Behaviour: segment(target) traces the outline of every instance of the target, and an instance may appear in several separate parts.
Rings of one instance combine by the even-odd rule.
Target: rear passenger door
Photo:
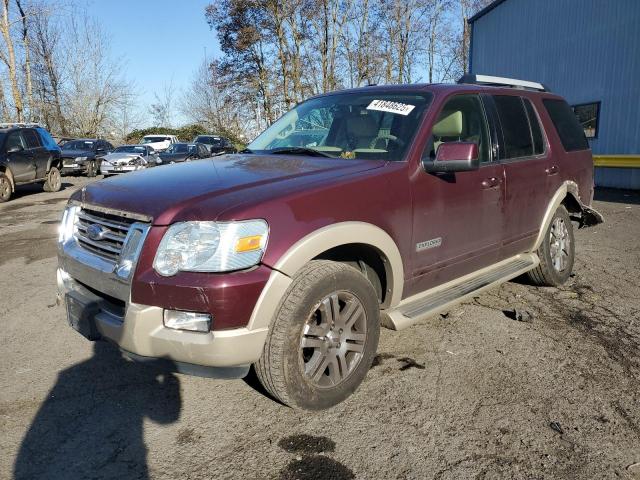
[[[40,138],[36,131],[32,129],[24,129],[22,133],[27,149],[31,153],[35,168],[35,179],[44,179],[46,175],[48,163],[50,155],[49,151],[41,143]]]
[[[503,245],[502,254],[504,258],[526,251],[531,247],[538,232],[551,195],[550,191],[552,182],[550,177],[557,176],[557,169],[552,168],[548,153],[547,142],[541,128],[537,112],[530,100],[521,96],[505,95],[494,95],[485,97],[497,123],[498,139],[498,156],[504,167],[505,175],[505,219],[503,229]]]

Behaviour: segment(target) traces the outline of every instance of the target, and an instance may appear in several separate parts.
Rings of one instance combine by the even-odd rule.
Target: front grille
[[[81,247],[98,256],[111,261],[117,262],[124,245],[125,240],[131,226],[136,220],[113,214],[105,213],[85,208],[82,208],[77,215],[75,237],[76,240]],[[94,225],[98,225],[102,232],[99,239],[93,239],[89,237],[88,229]]]

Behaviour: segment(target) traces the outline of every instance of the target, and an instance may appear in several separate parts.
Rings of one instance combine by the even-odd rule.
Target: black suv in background
[[[41,182],[45,191],[50,192],[60,191],[61,186],[61,177],[60,173],[61,165],[60,149],[49,133],[43,128],[36,124],[0,124],[0,202],[6,202],[11,198],[16,186],[21,185]]]
[[[227,138],[216,135],[199,135],[195,137],[192,143],[201,143],[206,144],[212,156],[225,154],[230,153],[238,153],[232,142]]]
[[[61,145],[62,150],[61,155],[63,162],[62,173],[65,174],[73,173],[78,174],[85,174],[89,177],[95,177],[100,170],[100,164],[104,156],[110,153],[114,149],[113,145],[106,141],[101,139],[74,139],[66,142]]]

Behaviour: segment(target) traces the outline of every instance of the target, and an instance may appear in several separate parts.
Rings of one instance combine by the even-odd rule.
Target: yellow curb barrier
[[[628,168],[640,168],[640,155],[593,155],[594,166],[599,167]]]

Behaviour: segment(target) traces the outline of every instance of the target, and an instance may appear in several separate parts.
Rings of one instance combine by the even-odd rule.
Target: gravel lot
[[[21,189],[16,199],[0,207],[0,356],[0,478],[21,478],[304,479],[454,479],[613,478],[640,479],[640,193],[598,190],[595,205],[605,216],[606,224],[577,232],[575,276],[563,288],[536,288],[515,281],[431,320],[399,333],[383,330],[377,359],[363,386],[346,402],[324,413],[301,413],[282,406],[263,395],[253,380],[222,381],[162,373],[150,367],[126,362],[106,343],[92,344],[67,327],[63,308],[55,306],[56,230],[66,198],[88,179],[64,177],[65,189],[57,194],[42,193],[38,186]],[[528,313],[522,321],[513,319],[512,309]]]

